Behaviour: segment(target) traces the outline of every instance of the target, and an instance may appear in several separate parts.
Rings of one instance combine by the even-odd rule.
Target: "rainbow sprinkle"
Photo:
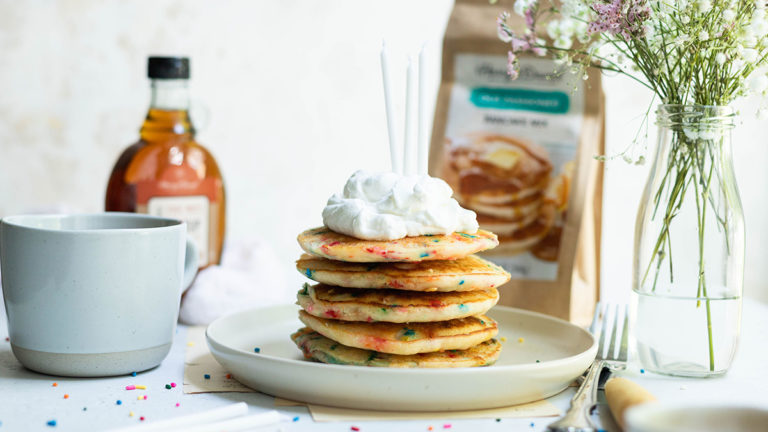
[[[129,385],[125,387],[125,390],[135,390],[136,388],[136,386],[134,385]]]
[[[295,416],[297,417],[294,417],[292,421],[294,422],[298,422],[300,418],[298,417],[300,416]]]
[[[70,398],[69,397],[69,394],[64,394],[63,398],[66,399]]]
[[[522,337],[521,336],[518,340],[519,343],[523,343],[524,342],[524,338]]]
[[[210,374],[204,374],[204,379],[209,379],[211,378]]]
[[[352,431],[359,432],[360,430],[360,428],[356,426],[351,426],[350,429]]]
[[[134,415],[133,411],[129,411],[129,417],[134,417]]]
[[[143,417],[142,415],[140,418],[140,421],[144,421],[145,419],[144,415]]]
[[[443,427],[445,429],[450,429],[452,426],[452,424],[448,423],[446,424],[444,424]]]
[[[137,372],[132,372],[131,375],[132,377],[136,377],[137,376]]]
[[[52,387],[57,387],[58,385],[55,381],[53,384],[52,382]]]
[[[170,384],[166,384],[165,387],[166,389],[170,389],[172,388]]]
[[[117,400],[116,403],[116,405],[122,405],[122,401],[121,400]]]
[[[256,353],[260,353],[260,348],[256,347],[254,349],[255,354]]]
[[[51,420],[46,423],[48,426],[55,427],[57,425],[57,421],[55,420]]]
[[[177,402],[175,405],[176,407],[180,407],[180,403]]]
[[[175,382],[171,382],[171,384],[170,384],[172,388],[175,388],[176,387],[176,383]]]

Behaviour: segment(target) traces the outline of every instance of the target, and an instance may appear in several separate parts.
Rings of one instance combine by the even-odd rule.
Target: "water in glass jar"
[[[636,339],[637,354],[642,365],[650,371],[682,376],[706,376],[725,373],[733,360],[737,348],[740,326],[741,302],[740,297],[709,299],[709,313],[711,325],[711,338],[709,332],[707,313],[707,299],[691,297],[672,297],[660,295],[656,293],[642,293],[634,291],[632,297],[632,337]]]

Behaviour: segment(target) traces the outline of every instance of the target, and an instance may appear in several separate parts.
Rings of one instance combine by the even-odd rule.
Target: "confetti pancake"
[[[319,318],[300,310],[299,319],[308,327],[328,338],[347,346],[392,354],[407,355],[439,351],[467,349],[494,337],[498,331],[496,322],[483,315],[438,322],[401,324],[382,322],[371,323],[361,322],[352,322]]]
[[[332,231],[325,227],[320,227],[305,231],[298,236],[298,242],[305,251],[314,255],[334,260],[353,262],[383,262],[441,260],[452,260],[464,257],[471,254],[492,248],[498,245],[498,240],[495,234],[480,229],[474,234],[456,232],[445,235],[428,235],[412,237],[389,241],[378,241],[362,240]]]
[[[385,289],[364,289],[333,287],[321,284],[313,286],[306,284],[297,296],[297,302],[306,312],[317,317],[351,321],[406,323],[407,322],[431,322],[448,320],[483,314],[498,302],[498,292],[495,288],[479,291],[440,293],[431,293]]]
[[[348,263],[316,257],[305,254],[297,261],[296,266],[301,273],[315,281],[330,285],[353,288],[391,288],[412,291],[438,291],[442,292],[484,290],[502,285],[510,279],[510,275],[500,267],[486,260],[474,255],[455,260],[406,263]]]
[[[497,360],[501,350],[501,344],[494,338],[465,350],[455,350],[409,355],[401,355],[389,354],[345,346],[325,337],[309,328],[303,328],[292,334],[291,338],[302,351],[306,358],[325,363],[347,365],[396,368],[441,368],[489,366]]]

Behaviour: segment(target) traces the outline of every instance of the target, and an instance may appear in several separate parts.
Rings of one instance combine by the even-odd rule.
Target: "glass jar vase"
[[[729,106],[661,105],[657,111],[658,139],[655,157],[639,208],[636,223],[633,270],[632,333],[639,360],[646,370],[670,375],[700,377],[723,374],[729,369],[737,348],[740,330],[745,240],[743,211],[734,174],[731,149],[731,131],[734,125],[734,112]]]

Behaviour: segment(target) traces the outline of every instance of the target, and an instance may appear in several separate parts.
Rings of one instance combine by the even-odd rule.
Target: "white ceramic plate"
[[[565,321],[540,314],[501,306],[494,307],[488,314],[498,322],[500,331],[497,338],[506,338],[497,364],[488,367],[441,369],[394,369],[324,364],[304,360],[301,352],[290,339],[289,335],[304,326],[298,319],[298,306],[286,305],[242,312],[221,318],[212,323],[206,331],[207,341],[213,355],[238,381],[261,392],[302,402],[350,408],[401,411],[441,411],[482,409],[513,405],[547,398],[563,390],[590,365],[595,356],[597,347],[594,338],[586,331]],[[257,346],[260,350],[259,355],[253,351]]]

